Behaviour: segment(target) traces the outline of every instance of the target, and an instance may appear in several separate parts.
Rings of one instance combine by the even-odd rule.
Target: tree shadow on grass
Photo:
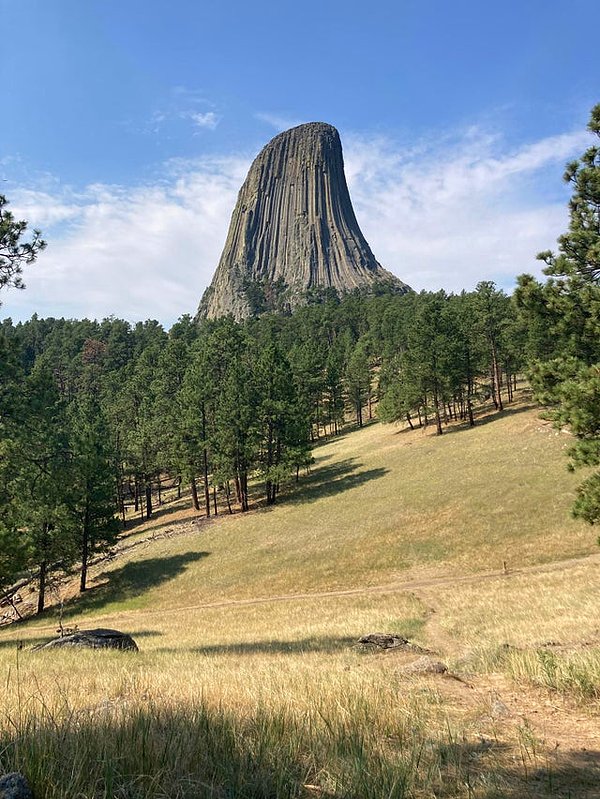
[[[526,412],[538,407],[535,402],[520,402],[519,404],[506,406],[502,411],[497,411],[492,408],[484,413],[475,417],[475,426],[472,428],[466,420],[459,423],[455,423],[444,427],[444,435],[450,433],[458,433],[470,429],[474,429]]]
[[[521,400],[512,405],[506,405],[502,411],[496,411],[491,404],[484,409],[478,409],[475,413],[475,426],[471,427],[467,420],[452,421],[448,424],[443,422],[443,435],[462,432],[480,427],[539,407],[536,403],[530,400]],[[414,429],[403,421],[403,426],[394,430],[392,435],[406,435],[415,431],[421,431],[424,435],[428,434],[435,438],[435,417],[430,417],[428,427],[419,426],[417,420],[413,419]]]
[[[120,540],[124,540],[131,536],[138,534],[140,526],[147,525],[148,532],[155,532],[159,529],[166,527],[171,523],[167,517],[177,513],[181,513],[185,509],[180,500],[173,500],[171,502],[155,507],[152,514],[151,519],[142,518],[138,513],[128,515],[126,526],[119,536]],[[162,522],[156,526],[154,522]]]
[[[600,774],[600,752],[596,750],[571,751],[561,752],[557,747],[550,751],[545,751],[543,746],[536,750],[537,745],[531,744],[531,748],[523,747],[518,758],[507,744],[496,741],[482,739],[479,744],[455,743],[445,746],[441,758],[447,762],[449,772],[460,769],[467,778],[464,782],[474,783],[480,781],[487,785],[487,789],[479,795],[484,799],[539,799],[546,798],[597,799]],[[436,795],[441,799],[455,797],[456,793],[443,787]]]
[[[95,580],[106,581],[102,584],[69,601],[65,606],[65,610],[76,613],[102,609],[107,603],[123,602],[143,594],[153,588],[177,577],[183,573],[189,564],[209,556],[209,552],[188,552],[168,557],[160,557],[128,562],[120,568],[103,572],[97,576]]]
[[[290,504],[304,504],[341,493],[363,485],[368,482],[382,477],[390,471],[382,467],[360,470],[361,464],[352,457],[329,465],[318,467],[300,482],[294,491],[278,498],[277,505]]]
[[[238,656],[258,654],[298,654],[310,652],[315,652],[325,654],[332,654],[345,650],[357,643],[356,637],[322,636],[324,637],[313,637],[297,640],[265,640],[249,642],[238,642],[226,644],[212,644],[189,648],[188,652],[203,655],[227,655]],[[176,652],[182,650],[170,649],[159,649],[158,652]]]

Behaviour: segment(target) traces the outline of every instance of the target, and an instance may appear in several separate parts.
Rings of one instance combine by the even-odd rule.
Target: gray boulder
[[[374,633],[363,636],[358,641],[358,643],[363,645],[381,649],[400,648],[410,648],[409,640],[399,635],[394,634]]]
[[[91,630],[79,630],[73,633],[34,647],[35,650],[48,649],[60,647],[79,647],[95,649],[112,649],[134,651],[138,651],[138,647],[132,637],[127,634],[115,630],[99,628]]]
[[[0,777],[0,799],[33,799],[33,795],[26,779],[23,775],[17,772],[11,772]]]

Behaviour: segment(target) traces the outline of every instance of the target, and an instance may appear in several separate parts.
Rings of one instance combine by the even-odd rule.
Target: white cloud
[[[417,142],[412,148],[400,147],[389,140],[343,135],[347,176],[358,221],[379,262],[417,289],[469,290],[481,279],[495,280],[500,286],[510,287],[516,274],[527,271],[540,273],[535,252],[552,247],[567,223],[566,190],[560,191],[564,161],[579,154],[590,140],[586,134],[568,134],[544,139],[510,150],[499,137],[474,128],[452,138]],[[28,219],[31,227],[41,227],[49,248],[25,272],[26,292],[5,291],[0,315],[27,319],[35,310],[42,316],[104,317],[113,314],[133,321],[155,317],[167,325],[186,312],[194,313],[204,288],[209,283],[223,247],[233,206],[251,159],[237,156],[166,163],[162,175],[151,184],[134,187],[93,185],[78,193],[54,183],[14,193],[10,196],[15,217]]]
[[[399,150],[383,139],[369,141],[349,136],[345,148],[346,173],[358,221],[378,260],[417,290],[444,288],[450,291],[473,288],[479,280],[489,279],[508,289],[512,286],[516,275],[525,271],[540,273],[540,265],[534,258],[538,251],[552,247],[567,223],[566,197],[559,196],[564,162],[581,152],[590,140],[585,132],[553,136],[508,152],[499,137],[472,128],[454,141],[428,142],[408,152]],[[554,187],[550,199],[546,193],[547,181]]]
[[[16,215],[29,219],[32,227],[41,226],[49,245],[35,264],[25,269],[26,292],[9,291],[3,294],[0,315],[26,319],[36,310],[41,316],[104,317],[113,314],[133,321],[156,318],[168,325],[184,313],[195,313],[202,292],[211,278],[224,242],[230,214],[249,163],[240,158],[220,158],[189,163],[175,162],[169,163],[162,181],[130,190],[119,186],[93,185],[71,202],[32,191],[14,196],[12,206]],[[64,219],[69,221],[69,227],[55,226]]]
[[[220,118],[217,114],[211,111],[203,113],[199,112],[187,112],[181,115],[185,118],[190,119],[196,128],[214,130],[217,126],[219,124]]]

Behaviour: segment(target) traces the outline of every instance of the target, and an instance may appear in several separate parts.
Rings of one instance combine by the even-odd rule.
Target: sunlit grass
[[[126,533],[126,542],[140,545],[92,569],[89,594],[71,601],[64,586],[65,622],[83,627],[110,626],[132,634],[142,650],[137,654],[102,652],[30,652],[29,645],[54,635],[57,607],[38,619],[0,631],[0,673],[4,687],[0,717],[0,769],[20,768],[32,779],[38,797],[277,797],[310,796],[367,797],[516,796],[524,771],[513,759],[529,745],[517,729],[497,728],[489,719],[489,702],[462,684],[439,678],[410,678],[401,673],[412,653],[366,654],[355,642],[366,632],[395,632],[434,652],[460,674],[501,672],[519,684],[561,693],[589,703],[599,699],[600,661],[594,642],[597,631],[596,558],[552,569],[552,563],[597,552],[591,529],[569,517],[577,477],[565,470],[567,439],[539,421],[534,410],[522,407],[490,422],[441,436],[376,424],[318,446],[313,471],[287,490],[278,505],[196,524],[186,497]],[[170,530],[177,534],[147,541]]]

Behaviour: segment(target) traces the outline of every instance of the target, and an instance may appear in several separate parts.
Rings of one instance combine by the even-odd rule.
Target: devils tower
[[[251,315],[257,292],[263,296],[283,295],[287,306],[294,307],[302,303],[309,289],[333,287],[341,293],[383,282],[399,292],[409,291],[409,287],[381,266],[375,258],[357,223],[346,183],[340,138],[336,129],[328,124],[315,122],[301,125],[279,134],[266,145],[256,158],[239,193],[222,255],[212,281],[202,297],[197,318],[215,318],[229,314],[239,320]]]

